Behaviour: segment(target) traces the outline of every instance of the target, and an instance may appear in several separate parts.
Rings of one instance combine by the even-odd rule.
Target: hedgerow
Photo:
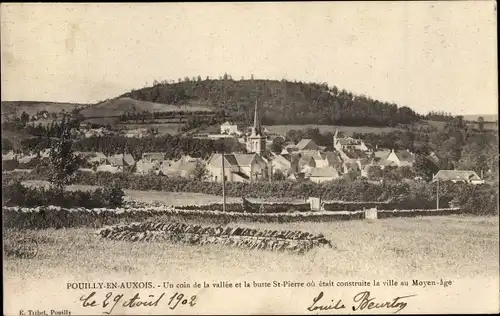
[[[114,185],[107,187],[99,188],[94,191],[68,191],[60,192],[51,188],[35,187],[29,187],[23,186],[19,181],[2,185],[2,206],[21,206],[30,207],[48,205],[53,205],[67,207],[84,207],[88,208],[107,207],[116,207],[121,206],[123,202],[124,192],[118,186]]]
[[[395,207],[403,209],[429,209],[436,208],[436,196],[437,188],[435,183],[419,182],[386,182],[379,184],[362,181],[335,180],[323,183],[285,181],[242,183],[230,182],[226,183],[226,196],[270,199],[281,198],[289,198],[306,199],[310,197],[319,197],[326,200],[365,202],[387,201],[395,203]],[[169,177],[153,175],[138,175],[127,173],[101,173],[79,172],[75,183],[108,187],[113,183],[124,189],[149,191],[186,192],[201,193],[222,196],[222,183],[206,182],[177,177]],[[494,184],[468,185],[469,184],[445,182],[440,184],[439,191],[439,207],[446,207],[454,206],[467,209],[471,214],[498,214],[498,183]],[[5,182],[9,179],[26,180],[46,180],[46,174],[42,171],[29,173],[4,174]]]

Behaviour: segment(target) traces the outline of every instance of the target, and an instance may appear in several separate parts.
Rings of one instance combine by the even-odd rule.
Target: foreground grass
[[[406,278],[420,276],[456,278],[460,277],[497,276],[499,267],[498,217],[483,217],[447,216],[449,217],[399,218],[374,221],[359,221],[324,223],[298,223],[276,224],[242,223],[237,226],[261,229],[302,230],[317,234],[322,232],[333,244],[335,249],[317,248],[303,256],[263,251],[252,251],[216,246],[194,246],[166,243],[133,243],[105,240],[94,236],[95,229],[74,229],[25,231],[26,236],[35,237],[39,243],[39,253],[35,259],[21,259],[5,258],[4,265],[6,280],[48,280],[62,275],[76,277],[123,275],[160,278],[169,278],[181,274],[187,278],[201,276],[216,278],[236,278],[258,273],[259,277],[283,275],[305,278],[315,276],[353,278],[366,277],[402,277]]]

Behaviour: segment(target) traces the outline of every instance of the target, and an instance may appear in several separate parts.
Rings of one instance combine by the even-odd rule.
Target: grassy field
[[[324,223],[259,224],[243,223],[239,227],[266,229],[304,230],[315,234],[322,233],[335,245],[334,249],[321,248],[315,249],[303,256],[262,251],[251,251],[212,245],[198,246],[164,243],[129,243],[95,238],[93,229],[74,229],[27,231],[23,234],[37,239],[39,243],[39,253],[35,259],[6,259],[4,265],[6,278],[13,279],[21,278],[44,280],[64,274],[70,274],[74,276],[124,274],[168,279],[180,271],[186,276],[208,273],[215,278],[229,278],[259,272],[259,276],[267,274],[311,276],[321,274],[327,277],[383,277],[434,276],[451,278],[485,276],[497,276],[499,267],[498,218],[448,216],[446,217],[390,219],[371,222],[359,221]]]
[[[105,101],[87,108],[80,113],[86,117],[101,117],[118,116],[127,112],[131,113],[134,112],[140,113],[144,111],[154,112],[177,111],[213,111],[209,108],[204,106],[185,106],[173,105],[151,102],[137,100],[126,97],[118,98]]]
[[[325,125],[271,125],[269,126],[265,126],[270,132],[280,134],[286,134],[286,132],[293,129],[298,130],[304,130],[310,128],[318,128],[320,132],[325,133],[329,132],[333,133],[337,130],[342,133],[350,135],[355,132],[360,133],[376,133],[389,132],[397,129],[398,128],[386,127],[379,127],[357,126],[347,126]]]

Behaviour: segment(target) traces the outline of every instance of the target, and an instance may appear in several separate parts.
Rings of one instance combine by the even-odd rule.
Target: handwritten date
[[[108,310],[103,311],[103,314],[110,315],[117,305],[120,304],[124,308],[147,307],[154,307],[158,306],[167,293],[163,293],[157,297],[154,295],[150,295],[145,299],[141,298],[140,294],[136,293],[132,298],[125,298],[123,294],[113,294],[113,292],[108,292],[103,299],[97,298],[96,292],[89,293],[91,294],[81,296],[80,299],[83,307],[101,307]],[[173,310],[180,306],[188,306],[192,307],[196,305],[196,294],[188,298],[182,293],[177,292],[168,298],[167,307]]]

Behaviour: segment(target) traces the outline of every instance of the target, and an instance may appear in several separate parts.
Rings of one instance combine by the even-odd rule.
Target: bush
[[[125,195],[124,191],[118,185],[116,182],[112,182],[114,183],[109,187],[105,187],[103,190],[103,199],[108,206],[117,207],[117,206],[121,206],[123,203],[123,199]]]

